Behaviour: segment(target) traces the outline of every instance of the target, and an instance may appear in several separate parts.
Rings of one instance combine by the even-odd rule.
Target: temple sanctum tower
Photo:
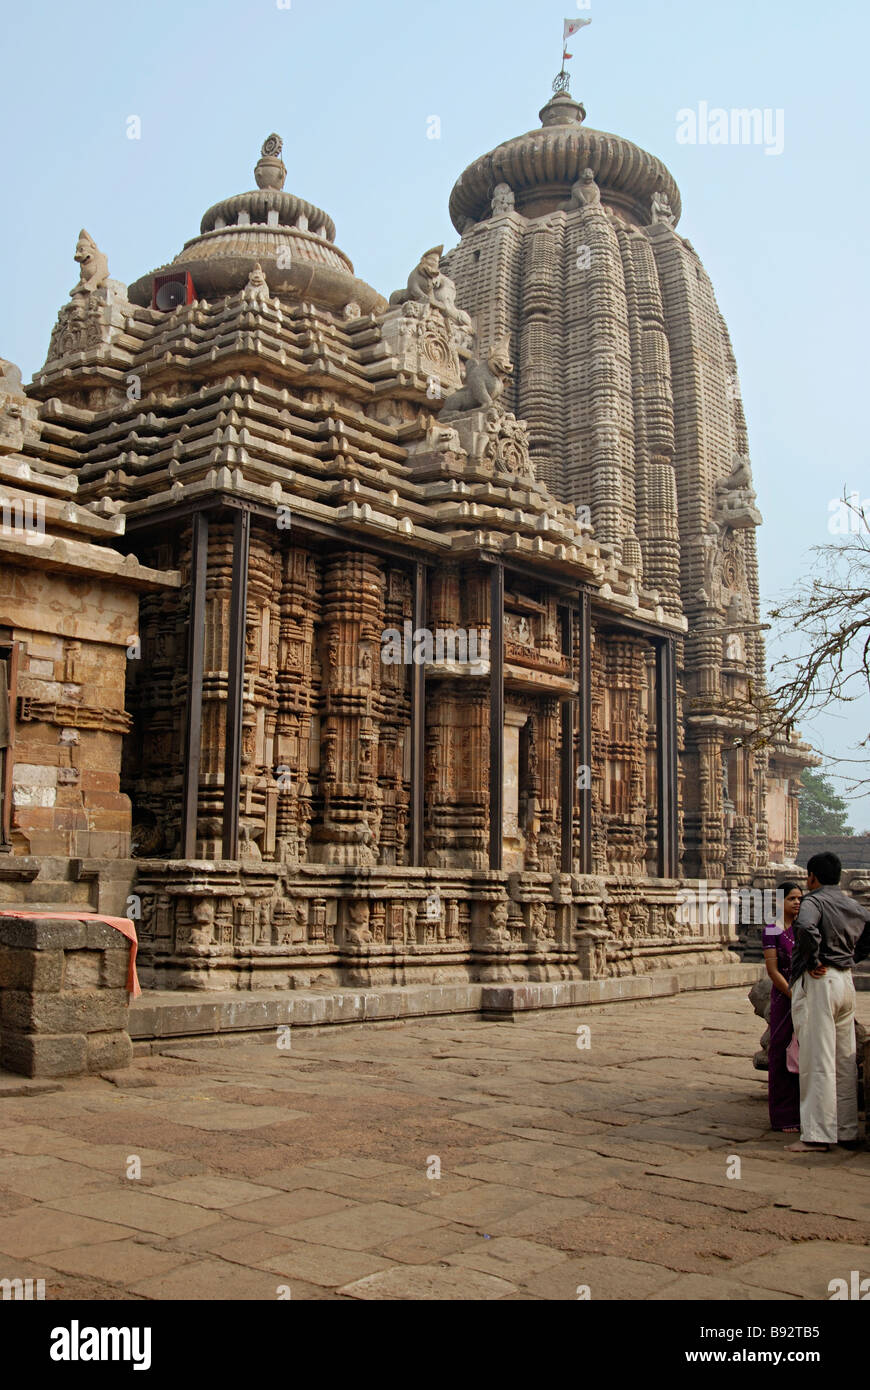
[[[720,888],[771,886],[797,853],[797,776],[811,758],[804,744],[754,747],[755,706],[766,681],[756,558],[757,509],[735,359],[710,282],[694,249],[679,233],[680,193],[664,164],[626,140],[588,128],[582,105],[560,89],[540,112],[541,126],[480,157],[458,178],[449,203],[459,245],[429,249],[389,300],[356,277],[329,215],[286,189],[281,139],[270,135],[255,170],[256,189],[215,202],[177,257],[126,287],[110,277],[106,258],[85,231],[78,240],[79,281],[59,314],[44,365],[26,391],[8,362],[0,382],[0,666],[11,718],[2,763],[0,892],[8,903],[86,904],[137,916],[143,984],[191,989],[599,979],[728,961],[731,927],[681,910],[697,879]]]

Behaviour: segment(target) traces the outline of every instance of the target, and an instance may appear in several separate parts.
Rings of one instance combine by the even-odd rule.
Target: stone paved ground
[[[170,1055],[140,1058],[126,1074],[68,1082],[57,1093],[0,1097],[0,1278],[45,1278],[47,1299],[276,1299],[283,1287],[295,1299],[576,1299],[581,1285],[597,1300],[825,1299],[832,1278],[870,1277],[870,1152],[837,1150],[828,1155],[786,1156],[783,1136],[767,1132],[765,1080],[750,1067],[760,1028],[741,988],[654,1001],[539,1013],[514,1023],[434,1020],[405,1025],[293,1031],[289,1052],[271,1043],[176,1049]],[[130,1155],[141,1160],[141,1178],[125,1176]],[[870,1023],[870,995],[858,996],[862,1020]],[[589,1049],[577,1047],[580,1025],[591,1028]],[[727,1177],[731,1155],[740,1158],[741,1177]]]

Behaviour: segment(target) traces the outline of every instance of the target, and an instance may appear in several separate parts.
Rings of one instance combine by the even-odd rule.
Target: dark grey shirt
[[[822,965],[842,970],[849,969],[870,955],[870,912],[837,886],[824,885],[803,897],[795,923],[795,947],[792,959],[791,982],[795,981],[805,972]]]

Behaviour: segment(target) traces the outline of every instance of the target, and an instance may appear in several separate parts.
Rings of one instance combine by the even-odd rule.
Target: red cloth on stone
[[[36,918],[81,921],[98,921],[109,925],[123,934],[130,942],[130,949],[127,986],[127,991],[135,999],[141,992],[135,965],[138,946],[138,940],[134,924],[131,919],[87,912],[63,912],[29,911],[20,908],[12,910],[0,910],[0,916],[26,918]]]

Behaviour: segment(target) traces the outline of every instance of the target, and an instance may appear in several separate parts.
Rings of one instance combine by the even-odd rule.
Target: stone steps
[[[372,988],[331,988],[291,991],[147,991],[130,1005],[130,1032],[135,1051],[158,1052],[177,1042],[219,1045],[243,1039],[273,1041],[278,1027],[328,1027],[345,1024],[394,1022],[425,1017],[471,1014],[493,1021],[509,1020],[530,1011],[672,996],[682,992],[737,987],[754,983],[759,973],[756,964],[726,964],[719,966],[701,966],[620,979],[486,984],[468,982]]]

